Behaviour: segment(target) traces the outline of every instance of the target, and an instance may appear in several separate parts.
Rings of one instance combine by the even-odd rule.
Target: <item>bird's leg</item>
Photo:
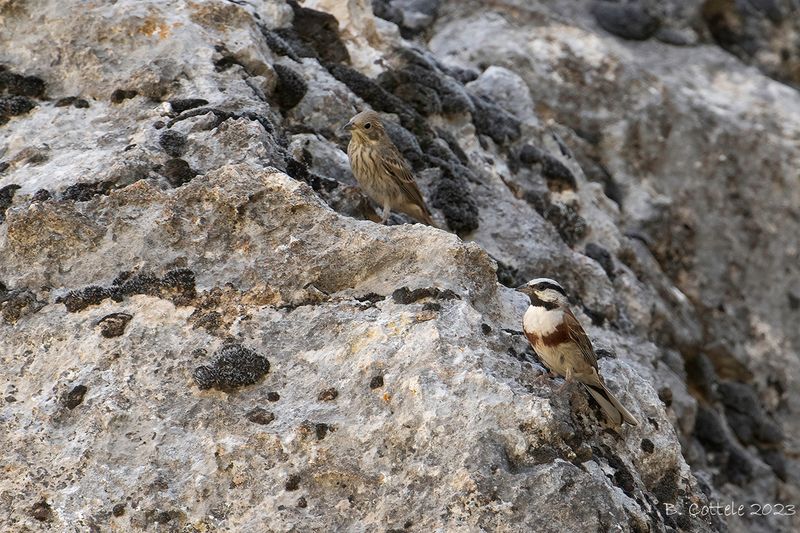
[[[381,220],[381,224],[386,224],[390,215],[391,211],[391,208],[388,202],[383,205],[382,217]]]
[[[573,381],[573,374],[571,370],[572,369],[568,369],[565,378],[565,382],[558,388],[556,392],[559,393],[563,392]]]
[[[534,380],[537,384],[541,384],[545,382],[546,380],[551,379],[557,376],[557,375],[549,370],[546,371],[538,375]]]

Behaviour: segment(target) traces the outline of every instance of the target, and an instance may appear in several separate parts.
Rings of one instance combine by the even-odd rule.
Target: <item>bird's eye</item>
[[[370,124],[369,122],[364,125],[364,129],[370,129],[371,127],[371,122]]]

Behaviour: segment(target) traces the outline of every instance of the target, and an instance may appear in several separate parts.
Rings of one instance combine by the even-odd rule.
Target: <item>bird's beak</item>
[[[350,131],[353,129],[354,125],[352,121],[350,121],[348,122],[339,129],[343,132]]]
[[[515,289],[515,291],[522,293],[528,296],[530,296],[530,288],[527,284],[523,284]]]

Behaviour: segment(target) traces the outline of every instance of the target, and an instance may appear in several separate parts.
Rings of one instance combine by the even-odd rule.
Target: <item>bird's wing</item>
[[[566,309],[564,313],[564,321],[567,326],[568,334],[569,338],[578,346],[585,361],[594,368],[598,368],[596,357],[590,340],[579,322],[570,309]]]
[[[426,214],[430,214],[409,167],[405,160],[397,148],[390,144],[383,146],[384,150],[383,157],[380,157],[380,161],[386,173],[394,179],[409,200],[418,205],[423,209]]]

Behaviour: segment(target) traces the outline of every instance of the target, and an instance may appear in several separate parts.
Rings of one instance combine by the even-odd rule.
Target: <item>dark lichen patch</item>
[[[323,423],[316,423],[314,426],[314,432],[318,441],[322,440],[326,437],[328,433],[333,431],[333,429],[330,425]]]
[[[123,335],[128,324],[133,317],[127,313],[112,313],[101,318],[98,322],[101,335],[106,338],[111,338]]]
[[[266,425],[270,423],[275,419],[275,415],[271,412],[259,407],[258,407],[251,410],[245,415],[248,421],[261,425]]]
[[[396,95],[423,115],[443,113],[452,114],[473,111],[474,107],[472,101],[459,82],[449,76],[447,72],[439,66],[437,62],[420,51],[410,48],[399,48],[394,51],[399,63],[398,68],[385,71],[378,79],[382,87]]]
[[[553,225],[565,243],[570,246],[573,246],[588,233],[588,226],[584,218],[579,214],[577,206],[573,203],[555,203],[551,202],[549,195],[539,195],[530,193],[525,195],[526,200],[535,208],[540,215]]]
[[[41,202],[46,201],[52,198],[52,194],[46,189],[38,189],[34,194],[32,198],[32,202]]]
[[[646,40],[656,33],[660,26],[660,20],[649,12],[646,6],[639,3],[615,3],[604,1],[595,1],[591,7],[591,11],[600,26],[610,33],[629,40]]]
[[[34,101],[24,96],[11,96],[9,97],[0,97],[0,125],[5,124],[9,119],[11,117],[23,115],[32,110],[36,105]]]
[[[68,312],[78,312],[92,305],[97,305],[107,298],[110,298],[112,293],[109,290],[99,286],[89,286],[82,289],[71,291],[65,295],[57,298],[55,303],[63,303]]]
[[[207,100],[199,98],[189,98],[185,99],[172,99],[168,101],[173,112],[177,113],[181,113],[188,110],[203,106],[208,105],[209,102]]]
[[[322,61],[339,63],[350,61],[349,54],[339,35],[339,24],[337,19],[331,14],[300,6],[295,0],[287,0],[294,13],[293,29],[302,40],[315,51],[317,55]]]
[[[114,505],[112,509],[112,515],[116,517],[119,517],[124,515],[126,506],[123,502],[118,504]]]
[[[519,269],[509,264],[503,262],[495,258],[497,265],[496,277],[497,275],[498,282],[507,287],[511,288],[515,288],[523,284],[524,282],[520,277]]]
[[[110,98],[111,102],[117,104],[122,102],[127,99],[130,99],[136,97],[138,93],[134,90],[117,89],[112,92]]]
[[[308,504],[307,505],[307,501],[305,497],[299,497],[296,504],[298,508],[306,508]]]
[[[374,390],[375,389],[383,387],[384,383],[384,379],[382,375],[376,375],[371,378],[369,385],[370,389]]]
[[[63,403],[68,409],[72,410],[82,403],[84,399],[85,395],[88,390],[86,386],[82,385],[78,385],[73,388],[65,395],[63,399]]]
[[[441,175],[436,184],[431,200],[431,205],[441,210],[449,228],[461,235],[465,235],[479,227],[479,212],[477,204],[472,197],[468,184],[461,174],[454,172],[455,165],[447,165],[441,168]]]
[[[641,448],[645,453],[650,454],[654,452],[655,448],[654,444],[650,439],[646,438],[641,440],[641,445],[640,443]]]
[[[392,298],[396,303],[404,305],[413,303],[425,298],[431,298],[441,300],[447,300],[460,299],[460,296],[450,289],[428,288],[420,288],[411,290],[407,287],[403,287],[396,290],[392,293]]]
[[[286,491],[294,491],[298,490],[301,482],[301,478],[298,474],[294,474],[289,476],[284,486]]]
[[[89,102],[86,100],[75,96],[71,96],[58,99],[53,106],[58,107],[63,107],[72,106],[76,108],[86,108],[90,107]]]
[[[267,44],[271,51],[279,55],[288,57],[296,62],[300,62],[300,58],[295,51],[292,45],[283,37],[277,33],[272,31],[262,25],[260,28],[261,32],[264,37]],[[294,33],[294,40],[300,41],[300,37],[295,34]]]
[[[103,195],[108,195],[114,185],[112,181],[100,181],[88,183],[79,183],[71,185],[64,190],[61,195],[61,199],[79,202],[83,202],[91,200],[94,196]]]
[[[472,117],[477,133],[483,135],[490,137],[494,142],[501,145],[519,138],[520,134],[520,121],[513,116],[487,97],[471,95],[472,105],[473,103]]]
[[[183,134],[174,130],[165,130],[159,138],[159,144],[167,154],[173,157],[179,157],[185,152],[187,141],[187,137]]]
[[[161,170],[161,174],[165,177],[170,185],[177,188],[187,183],[197,176],[198,172],[192,169],[189,164],[185,160],[178,158],[174,158],[167,160]]]
[[[331,401],[335,400],[338,396],[338,392],[336,388],[329,388],[320,392],[317,397],[318,401]]]
[[[123,272],[115,278],[110,287],[90,286],[82,289],[70,291],[65,295],[57,298],[55,303],[63,303],[69,312],[75,312],[80,311],[92,305],[97,305],[107,298],[120,302],[125,297],[140,294],[149,295],[171,300],[176,305],[187,305],[196,297],[195,278],[194,274],[190,269],[181,268],[168,271],[162,279],[145,272]]]
[[[41,78],[34,76],[23,76],[8,70],[0,69],[0,93],[15,96],[21,96],[33,98],[42,98],[45,92],[46,86],[44,82]]]
[[[609,251],[600,245],[592,242],[587,244],[584,251],[584,254],[599,263],[610,280],[613,280],[616,276],[613,257]]]
[[[35,294],[28,289],[15,289],[9,290],[4,284],[0,283],[0,313],[5,321],[11,324],[15,324],[21,317],[38,312],[46,303],[37,299]]]
[[[661,400],[665,407],[671,407],[673,399],[673,394],[672,390],[668,387],[661,387],[658,391],[658,396],[660,400]]]
[[[331,192],[339,186],[339,182],[337,180],[321,176],[309,171],[307,165],[303,162],[296,159],[287,153],[284,160],[285,164],[285,173],[296,180],[305,182],[316,191]]]
[[[53,515],[52,508],[46,500],[42,499],[31,507],[30,513],[33,518],[41,522],[48,522],[53,520]]]
[[[269,370],[270,364],[266,358],[239,344],[227,344],[216,353],[213,362],[209,365],[204,365],[196,368],[193,374],[193,379],[201,390],[213,388],[227,392],[231,392],[237,388],[257,383]]]
[[[290,68],[280,64],[275,64],[273,67],[277,75],[277,81],[273,96],[275,102],[282,111],[288,111],[297,105],[303,98],[308,90],[308,86],[302,76]]]
[[[397,114],[402,125],[416,135],[420,140],[433,138],[433,132],[423,117],[401,99],[387,91],[374,81],[357,71],[344,65],[336,64],[329,64],[325,66],[335,78],[346,85],[358,96],[367,102],[374,110]]]
[[[12,184],[4,187],[0,188],[0,223],[4,222],[5,216],[5,211],[11,206],[13,202],[13,198],[17,190],[21,188],[21,186],[16,184]]]
[[[542,175],[547,181],[550,190],[560,192],[564,190],[573,190],[577,188],[577,184],[573,174],[559,159],[552,155],[529,144],[525,144],[520,151],[519,156],[520,165],[533,166],[538,165]]]

